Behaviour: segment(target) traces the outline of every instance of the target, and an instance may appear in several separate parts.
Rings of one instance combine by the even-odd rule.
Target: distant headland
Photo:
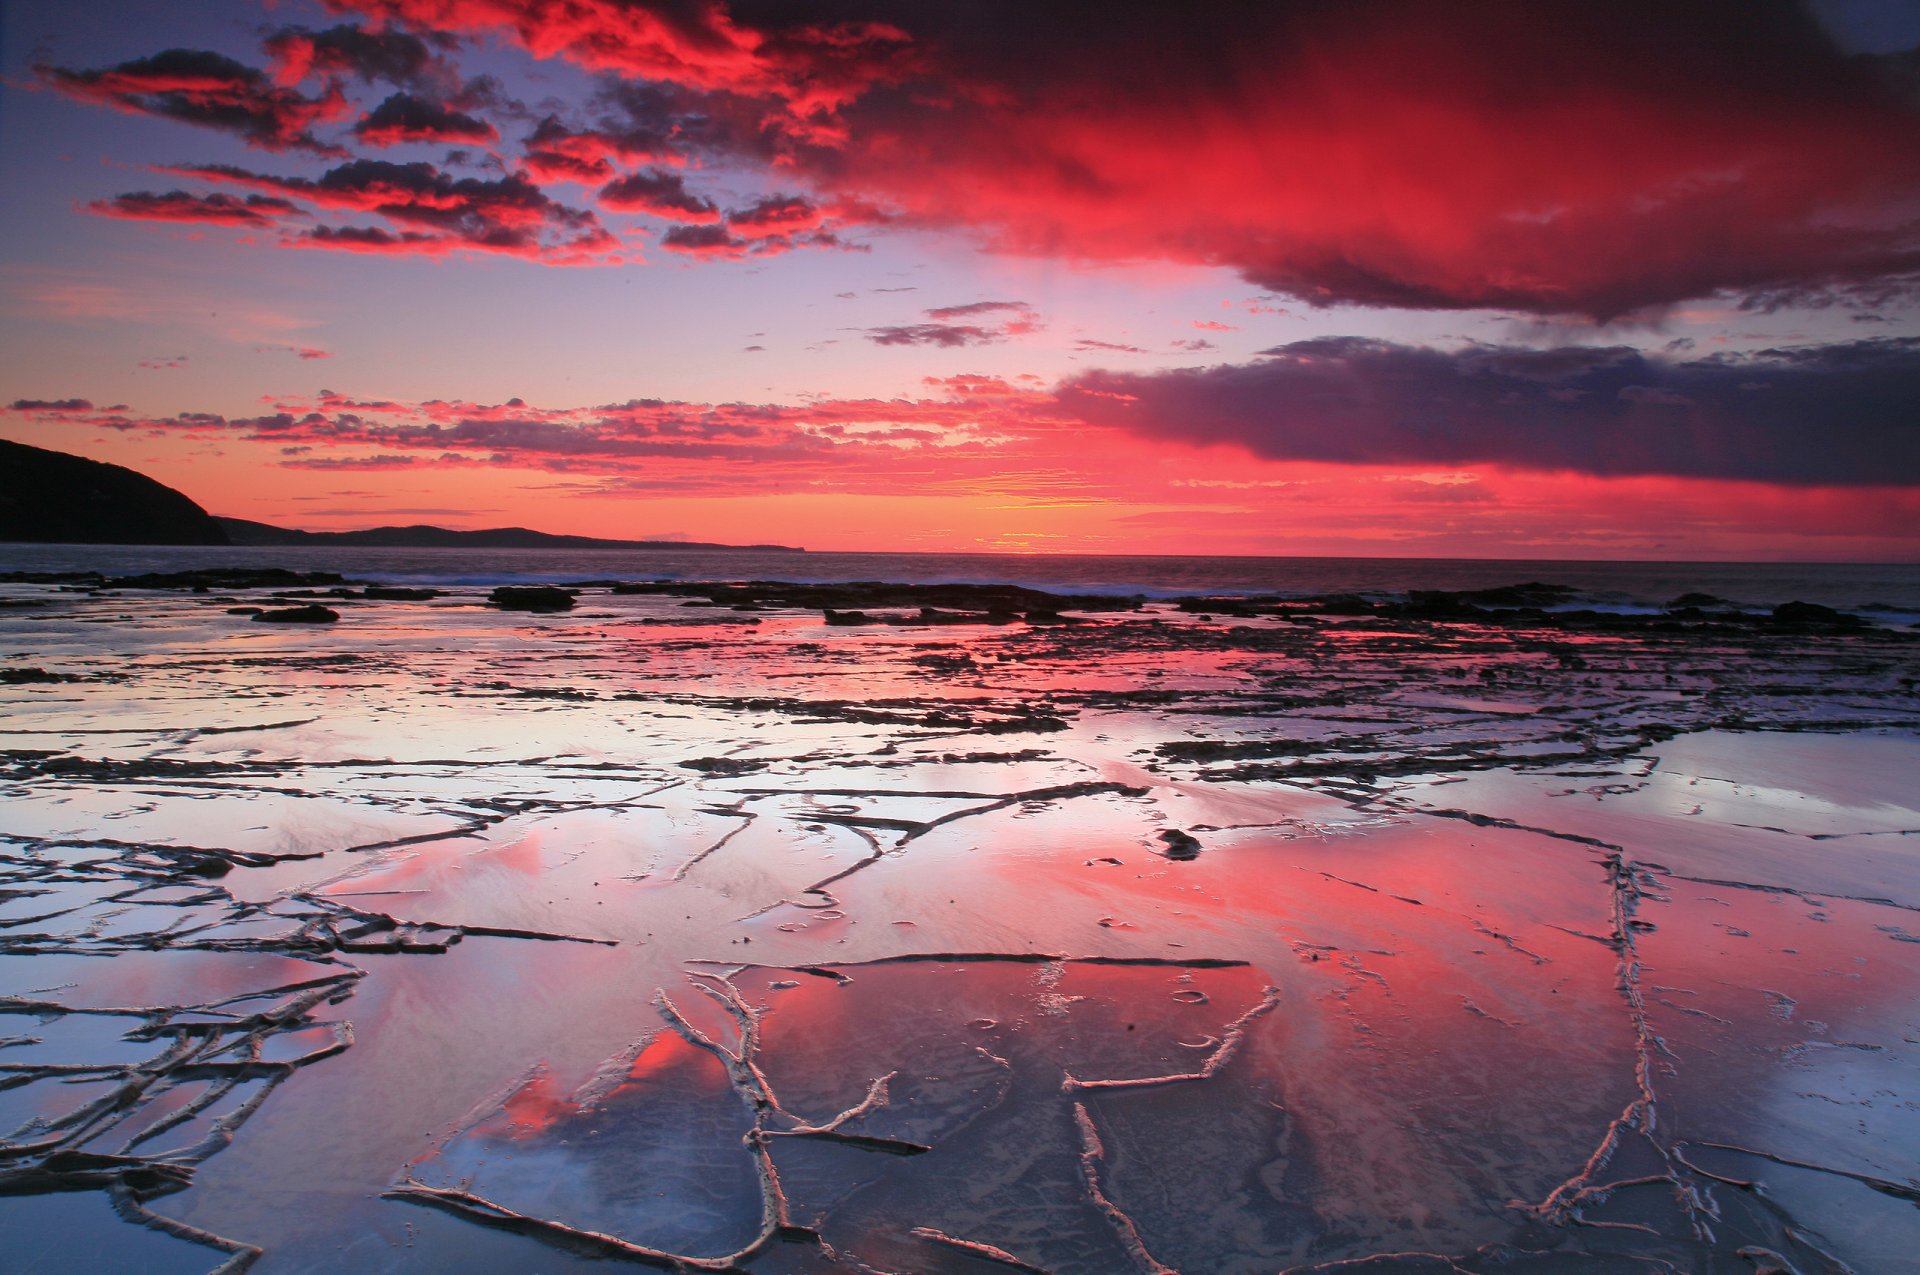
[[[426,525],[385,526],[353,531],[319,532],[284,528],[254,521],[212,515],[186,495],[130,468],[0,439],[0,543],[251,546],[345,546],[379,548],[578,549],[805,552],[797,547],[769,544],[738,545],[678,540],[624,540],[549,533],[516,527],[464,531]]]
[[[236,518],[218,517],[214,519],[235,546],[342,545],[360,547],[434,548],[445,547],[496,549],[533,548],[805,552],[799,547],[770,544],[739,545],[677,540],[624,540],[549,533],[516,527],[462,531],[427,525],[387,526],[344,532],[317,532],[289,529]]]

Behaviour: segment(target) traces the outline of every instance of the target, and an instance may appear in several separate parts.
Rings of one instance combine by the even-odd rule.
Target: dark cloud
[[[222,164],[170,170],[181,175],[241,185],[299,199],[328,210],[374,213],[404,228],[397,233],[378,228],[318,228],[296,241],[306,245],[374,252],[401,252],[413,249],[435,253],[457,248],[506,253],[559,262],[596,258],[619,248],[591,213],[555,202],[522,173],[495,179],[453,177],[429,163],[358,159],[335,167],[316,179],[278,177]]]
[[[510,94],[498,76],[483,74],[464,81],[448,96],[446,104],[453,109],[465,112],[485,110],[512,117],[523,119],[528,118],[528,109],[524,103]]]
[[[687,223],[714,223],[720,220],[719,210],[714,203],[687,190],[681,174],[653,167],[611,182],[599,191],[598,200],[604,207],[618,211],[643,213]]]
[[[670,228],[660,238],[661,245],[669,250],[685,255],[728,258],[742,256],[750,245],[733,235],[722,224],[707,225],[681,225]]]
[[[320,471],[376,471],[410,467],[418,462],[419,457],[403,454],[383,454],[363,457],[308,457],[277,462],[281,467]]]
[[[490,123],[432,101],[403,93],[396,93],[389,96],[354,126],[354,134],[369,145],[384,146],[410,142],[490,143],[498,140],[498,132]]]
[[[1796,485],[1861,485],[1920,482],[1920,338],[1888,339],[1671,361],[1628,347],[1535,350],[1477,345],[1451,352],[1354,337],[1300,341],[1267,351],[1262,362],[1150,373],[1090,372],[1066,381],[1057,392],[1062,405],[1089,421],[1196,444],[1235,443],[1267,458],[1345,463],[1447,465],[1489,464],[1524,470],[1749,480]]]
[[[339,118],[349,109],[337,86],[332,86],[319,98],[308,98],[288,87],[274,85],[262,72],[217,53],[177,48],[101,70],[79,71],[47,66],[35,68],[42,79],[66,95],[128,112],[154,115],[231,133],[253,147],[274,151],[302,150],[337,155],[340,149],[317,140],[311,131],[314,125]]]
[[[72,412],[83,412],[92,411],[94,405],[90,400],[77,398],[55,400],[18,399],[9,404],[11,410],[18,411]]]
[[[752,237],[791,235],[819,228],[826,219],[825,213],[814,202],[799,196],[777,194],[766,197],[743,209],[728,210],[727,223],[736,233]]]
[[[772,256],[805,247],[836,248],[852,251],[866,251],[864,245],[847,244],[830,230],[813,230],[787,234],[761,226],[739,227],[730,214],[726,220],[713,224],[688,224],[672,227],[661,236],[660,243],[665,249],[685,255],[722,259],[735,259],[747,256]],[[682,216],[686,214],[663,207],[656,216]],[[705,201],[695,201],[696,208]]]
[[[951,348],[997,342],[1036,331],[1040,328],[1039,314],[1026,302],[993,300],[930,308],[922,312],[930,322],[915,324],[878,327],[866,331],[867,338],[876,344],[894,346],[921,345]],[[955,319],[978,319],[997,315],[1007,316],[995,325],[954,323]],[[880,291],[909,291],[913,289],[881,289]]]
[[[1032,307],[1025,302],[1011,301],[982,301],[958,305],[932,308],[924,312],[928,318],[938,322],[999,312],[1031,313]],[[880,291],[905,291],[911,289],[886,289]]]
[[[522,157],[523,168],[534,179],[541,182],[576,182],[582,184],[598,184],[612,177],[616,171],[610,162],[602,158],[583,159],[564,152],[536,150],[528,150]]]
[[[1146,354],[1146,350],[1137,346],[1087,338],[1080,338],[1075,341],[1075,347],[1082,351],[1094,350],[1132,354]]]
[[[89,203],[86,210],[98,215],[126,219],[257,227],[269,226],[300,211],[296,205],[284,199],[254,194],[243,199],[219,193],[203,195],[176,190],[168,193],[135,192]]]
[[[285,27],[268,37],[264,46],[277,65],[276,78],[284,85],[294,85],[313,75],[351,75],[367,83],[382,81],[405,87],[425,87],[444,76],[443,68],[427,42],[399,29],[369,30],[342,24],[319,32],[300,26]]]
[[[334,226],[318,226],[290,240],[291,246],[320,248],[371,254],[413,254],[432,255],[449,250],[453,244],[448,237],[416,232],[391,232],[378,227]]]
[[[924,345],[951,348],[994,342],[1004,338],[1001,332],[977,326],[936,323],[880,327],[867,330],[867,338],[876,345],[892,346]]]

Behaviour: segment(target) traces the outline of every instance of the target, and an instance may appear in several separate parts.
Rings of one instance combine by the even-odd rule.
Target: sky
[[[130,466],[184,491],[214,513],[321,531],[409,523],[860,550],[1920,562],[1920,0],[1760,0],[1161,3],[1006,0],[667,0],[7,0],[0,12],[0,436]]]

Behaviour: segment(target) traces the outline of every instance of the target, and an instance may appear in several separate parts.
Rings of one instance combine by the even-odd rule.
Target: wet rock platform
[[[1546,585],[1381,604],[1241,598],[1141,602],[962,587],[576,583],[567,609],[503,610],[484,588],[384,589],[330,577],[12,579],[0,589],[0,1249],[15,1272],[566,1272],[618,1268],[779,1273],[1887,1272],[1920,1266],[1920,639],[1815,608],[1746,615],[1698,598],[1655,618],[1566,612]],[[259,625],[251,614],[321,604],[337,622]]]

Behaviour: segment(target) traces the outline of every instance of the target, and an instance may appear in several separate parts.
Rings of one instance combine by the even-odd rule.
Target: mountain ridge
[[[293,529],[237,518],[214,516],[232,544],[246,546],[342,545],[375,548],[539,548],[805,552],[803,548],[773,544],[732,545],[714,542],[666,540],[628,540],[550,533],[519,527],[458,530],[424,524],[383,526],[350,531],[318,532]]]
[[[166,545],[225,545],[232,543],[215,518],[183,493],[133,469],[51,449],[0,439],[0,541],[27,543]]]

